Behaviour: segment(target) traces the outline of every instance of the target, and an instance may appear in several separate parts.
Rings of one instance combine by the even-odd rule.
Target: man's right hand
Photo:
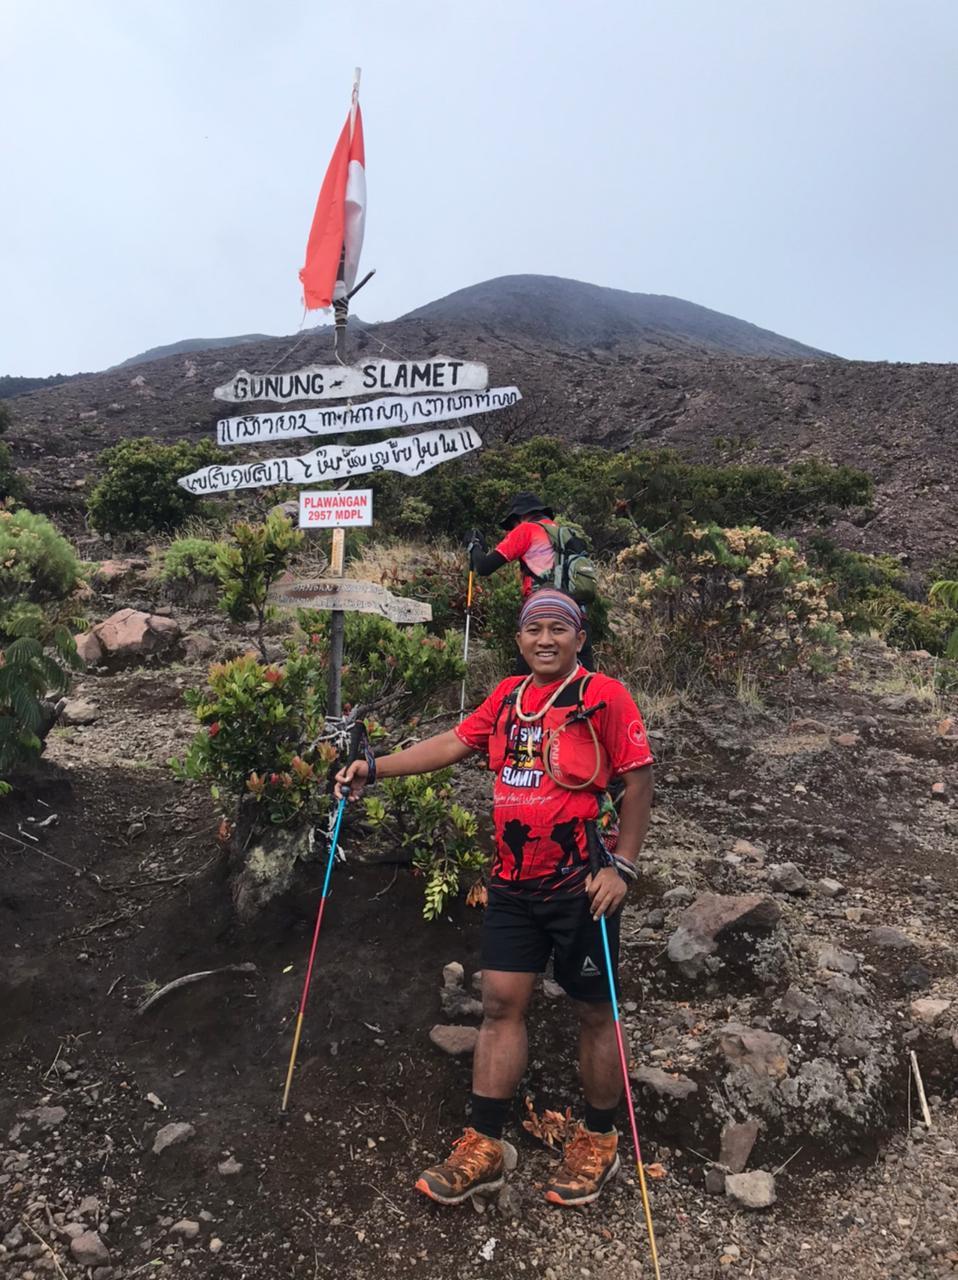
[[[369,772],[369,768],[365,760],[356,760],[339,771],[335,776],[334,793],[337,800],[341,800],[344,796],[351,802],[355,802],[360,798],[365,787]]]

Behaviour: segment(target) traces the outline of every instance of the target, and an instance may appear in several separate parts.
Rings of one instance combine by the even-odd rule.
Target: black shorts
[[[490,885],[481,938],[481,968],[494,971],[540,973],[544,971],[551,953],[555,980],[571,998],[587,1002],[608,1001],[610,997],[600,924],[592,919],[588,894],[558,894],[545,899],[517,890],[505,890]],[[617,992],[620,912],[606,921],[609,946]]]

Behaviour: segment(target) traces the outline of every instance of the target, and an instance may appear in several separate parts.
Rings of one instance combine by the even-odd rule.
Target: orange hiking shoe
[[[515,1152],[509,1143],[492,1139],[467,1126],[461,1137],[454,1142],[452,1151],[446,1161],[425,1171],[416,1182],[416,1189],[438,1203],[449,1205],[460,1203],[475,1194],[497,1190],[503,1183],[507,1157],[515,1157]],[[510,1167],[514,1167],[514,1160],[510,1159]]]
[[[568,1207],[585,1205],[597,1199],[604,1185],[617,1174],[620,1164],[617,1152],[618,1135],[615,1130],[607,1134],[593,1133],[580,1124],[565,1148],[562,1164],[546,1188],[545,1198],[552,1203]]]

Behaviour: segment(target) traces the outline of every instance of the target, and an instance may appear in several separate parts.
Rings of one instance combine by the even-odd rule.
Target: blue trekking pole
[[[286,1112],[310,987],[318,940],[324,913],[339,837],[340,830],[349,793],[347,788],[338,803],[331,832],[325,873],[320,900],[297,1018],[281,1108],[282,1113]],[[358,756],[363,732],[363,722],[356,722],[351,731],[347,767],[355,761]]]
[[[636,1119],[613,974],[613,969],[606,921],[604,915],[599,917],[601,938],[618,1050],[636,1160],[636,1166],[650,1246],[651,1255],[656,1280],[661,1280],[657,1248]],[[587,821],[586,828],[590,859],[590,870],[594,878],[602,868],[605,858],[598,834],[593,823]]]

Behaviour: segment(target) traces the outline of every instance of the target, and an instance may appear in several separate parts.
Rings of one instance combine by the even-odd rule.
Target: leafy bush
[[[429,921],[440,914],[448,899],[458,893],[464,872],[481,872],[486,859],[478,843],[478,824],[474,815],[455,802],[451,783],[452,769],[446,769],[432,774],[386,779],[364,802],[367,821],[375,828],[381,828],[410,856],[414,867],[425,878],[423,915]]]
[[[265,623],[276,611],[267,603],[270,586],[287,567],[293,554],[302,544],[304,536],[284,515],[277,513],[267,517],[266,521],[258,525],[242,523],[235,525],[232,531],[232,543],[220,544],[217,549],[215,567],[222,587],[221,606],[234,622],[256,621],[256,643],[265,656],[262,635]]]
[[[217,570],[217,553],[220,544],[214,540],[195,537],[174,540],[162,555],[159,578],[172,594],[179,598],[198,592],[207,591],[220,584]]]
[[[80,566],[72,549],[45,517],[23,509],[16,512],[0,511],[0,640],[5,645],[0,656],[0,771],[41,752],[43,733],[53,725],[53,714],[43,701],[50,692],[64,693],[69,683],[69,668],[79,666],[72,631],[79,623],[69,602],[80,582]]]
[[[138,438],[124,441],[103,451],[98,460],[105,472],[92,491],[88,503],[88,514],[93,527],[102,533],[162,532],[178,528],[198,507],[198,499],[178,485],[178,479],[202,466],[223,461],[223,451],[210,441],[164,445],[148,438]]]
[[[342,686],[344,705],[366,707],[397,706],[415,699],[418,704],[425,704],[443,689],[461,680],[464,670],[461,654],[462,638],[451,631],[440,637],[429,635],[423,626],[402,627],[374,615],[347,613],[345,620]],[[299,625],[308,637],[308,647],[325,661],[331,614],[322,611],[300,610],[298,614]]]
[[[211,783],[214,800],[220,801],[224,792],[238,801],[249,795],[261,809],[264,821],[273,825],[318,822],[330,809],[326,772],[336,757],[335,749],[323,740],[326,703],[326,669],[315,653],[306,649],[291,653],[284,666],[264,665],[252,654],[209,668],[209,690],[189,690],[185,699],[204,728],[196,734],[183,761],[170,761],[178,775]]]
[[[958,579],[939,579],[932,584],[929,594],[929,599],[954,614],[953,627],[948,637],[944,651],[946,656],[951,659],[958,659]]]
[[[625,616],[619,615],[619,630],[644,629],[657,636],[661,647],[659,679],[664,676],[681,687],[701,677],[716,679],[740,678],[743,670],[760,675],[777,673],[801,663],[819,671],[832,665],[842,652],[845,633],[840,631],[843,620],[823,584],[815,578],[793,544],[756,527],[744,529],[690,524],[636,543],[618,555],[618,569],[632,576],[619,582],[619,599],[626,602]]]
[[[725,525],[758,524],[770,531],[821,518],[831,509],[868,504],[872,494],[871,478],[859,471],[814,460],[783,468],[768,466],[714,466],[689,462],[670,450],[641,449],[618,453],[596,446],[574,446],[555,438],[541,437],[519,445],[504,445],[483,451],[481,461],[467,458],[415,479],[383,473],[370,478],[377,495],[377,518],[385,531],[401,533],[420,528],[462,539],[472,527],[491,528],[511,495],[518,490],[534,489],[565,518],[584,526],[598,551],[622,548],[632,542],[636,524],[655,530],[682,515],[699,522]]]

